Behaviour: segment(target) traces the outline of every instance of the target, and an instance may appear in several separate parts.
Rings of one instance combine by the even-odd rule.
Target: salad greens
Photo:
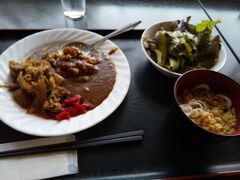
[[[216,24],[220,23],[221,21],[222,20],[218,19],[214,21],[206,20],[204,20],[200,23],[196,25],[196,31],[200,33],[201,32],[203,32],[207,30],[211,32],[213,28]]]
[[[215,21],[204,20],[200,23],[195,26],[189,23],[191,17],[187,17],[186,21],[182,20],[182,21],[177,20],[177,21],[166,22],[162,23],[161,28],[155,34],[152,38],[144,38],[144,45],[147,51],[156,63],[165,68],[174,72],[183,73],[189,70],[194,69],[205,68],[209,68],[215,64],[218,57],[221,46],[220,37],[218,36],[212,37],[212,29],[217,23],[221,23],[219,19]]]

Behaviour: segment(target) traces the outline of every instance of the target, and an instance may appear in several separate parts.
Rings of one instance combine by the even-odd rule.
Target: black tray
[[[132,178],[145,179],[179,177],[206,177],[215,176],[221,174],[225,175],[240,174],[240,143],[238,137],[224,138],[208,134],[197,128],[188,121],[181,113],[176,105],[173,94],[173,90],[175,79],[169,78],[163,75],[159,72],[148,62],[141,49],[140,42],[141,30],[136,30],[124,34],[113,40],[123,51],[128,59],[131,71],[131,82],[129,91],[126,97],[120,106],[113,114],[97,125],[89,129],[75,134],[78,139],[81,139],[123,132],[143,129],[145,133],[144,141],[140,143],[131,143],[123,145],[114,145],[84,149],[78,152],[79,173],[76,175],[67,176],[60,178],[107,178],[105,177],[127,179]],[[1,30],[0,51],[1,52],[18,40],[30,34],[40,31],[41,30]],[[23,134],[12,129],[0,122],[0,143],[36,138],[36,137]],[[230,76],[234,76],[234,69],[238,64],[227,47],[228,61],[222,71]],[[96,30],[95,32],[104,35],[110,31],[106,31]],[[240,76],[232,78],[239,80]]]

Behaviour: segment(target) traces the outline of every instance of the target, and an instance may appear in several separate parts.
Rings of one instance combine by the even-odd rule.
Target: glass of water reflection
[[[85,14],[86,4],[86,0],[61,0],[62,7],[63,9],[64,15],[72,19],[78,19],[84,16]]]

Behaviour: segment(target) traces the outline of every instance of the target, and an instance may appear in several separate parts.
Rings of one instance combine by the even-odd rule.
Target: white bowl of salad
[[[208,20],[204,20],[200,23],[195,25],[189,24],[190,18],[191,17],[187,17],[186,21],[182,20],[171,21],[161,22],[156,23],[147,28],[143,33],[141,39],[141,46],[143,51],[147,58],[152,64],[156,68],[161,72],[166,75],[170,77],[177,78],[187,71],[197,69],[209,69],[214,71],[218,71],[224,66],[226,59],[226,52],[221,42],[219,35],[215,36],[212,35],[212,30],[215,25],[220,22],[220,20],[212,21]]]

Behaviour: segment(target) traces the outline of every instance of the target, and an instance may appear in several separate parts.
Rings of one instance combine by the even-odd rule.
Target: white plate
[[[162,24],[167,23],[165,22],[158,22],[151,25],[147,28],[144,31],[141,37],[141,47],[145,55],[151,64],[159,71],[163,74],[169,77],[173,78],[177,78],[181,76],[182,74],[175,72],[169,70],[161,66],[154,61],[150,56],[146,50],[145,46],[144,45],[144,39],[147,38],[152,38],[159,29],[161,29],[162,25]],[[221,46],[221,47],[218,58],[215,64],[209,69],[217,72],[221,70],[221,69],[224,65],[226,61],[226,52],[224,47],[222,43]],[[168,21],[167,21],[168,24],[170,22]]]
[[[94,109],[82,115],[73,118],[69,121],[66,120],[59,122],[55,120],[48,120],[26,113],[26,110],[22,108],[13,100],[12,95],[9,91],[3,88],[0,89],[0,119],[6,124],[14,129],[27,134],[41,136],[56,136],[74,133],[84,130],[100,122],[110,115],[121,103],[126,95],[129,88],[130,80],[130,68],[127,59],[120,49],[110,56],[116,67],[116,72],[117,72],[115,85],[107,98],[98,106]],[[9,71],[8,64],[9,60],[22,61],[32,53],[32,52],[47,46],[52,43],[80,41],[87,43],[93,42],[101,38],[102,36],[95,33],[83,30],[71,29],[54,29],[33,34],[19,41],[14,44],[1,54],[0,59],[0,82],[9,82]],[[98,48],[107,54],[110,49],[117,46],[109,40],[107,40]]]

